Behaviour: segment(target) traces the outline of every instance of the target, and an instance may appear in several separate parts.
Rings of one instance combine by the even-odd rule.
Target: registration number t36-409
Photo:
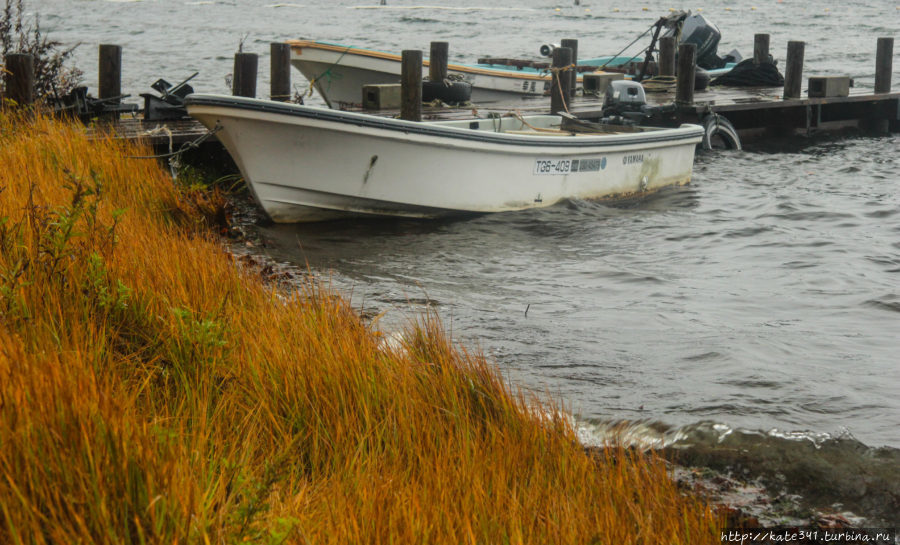
[[[547,159],[536,159],[534,163],[533,174],[538,175],[558,175],[567,174],[571,172],[572,161],[564,159],[553,160]]]
[[[575,159],[534,159],[533,175],[563,175],[571,173],[598,172],[605,169],[607,165],[607,158],[605,156]]]

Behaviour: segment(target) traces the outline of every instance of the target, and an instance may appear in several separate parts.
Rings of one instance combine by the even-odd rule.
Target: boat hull
[[[208,127],[220,126],[217,136],[235,160],[258,202],[273,221],[282,223],[317,221],[350,215],[430,218],[450,215],[491,213],[549,206],[565,199],[592,199],[628,196],[690,181],[695,145],[700,141],[702,129],[693,125],[649,133],[574,137],[508,134],[491,130],[519,129],[526,133],[538,132],[514,117],[456,122],[417,123],[339,111],[214,95],[192,95],[186,100],[189,113]],[[535,116],[544,122],[556,116]]]
[[[370,84],[400,83],[401,55],[348,46],[305,40],[288,41],[292,49],[291,62],[309,81],[330,107],[354,106],[362,103],[362,86]],[[474,65],[448,64],[448,75],[472,84],[471,102],[476,103],[491,103],[545,96],[549,91],[551,80],[550,72],[527,67],[518,69],[510,66],[491,64]],[[604,57],[593,59],[583,59],[579,64],[594,66],[619,66],[632,59],[621,57]],[[730,64],[726,69],[708,71],[711,77],[730,71]],[[427,67],[430,61],[426,58],[422,63]],[[580,74],[577,78],[578,85],[582,80]]]
[[[401,55],[345,46],[306,41],[289,41],[292,47],[291,62],[312,84],[329,106],[358,105],[362,100],[362,86],[368,84],[400,83]],[[449,64],[447,74],[473,84],[471,101],[477,103],[494,102],[532,96],[541,98],[549,87],[550,81],[549,73],[519,71],[454,64]],[[426,59],[423,64],[427,67],[430,62]]]

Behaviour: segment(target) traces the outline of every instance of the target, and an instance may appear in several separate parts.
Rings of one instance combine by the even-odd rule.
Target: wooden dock
[[[877,132],[900,132],[900,92],[891,92],[893,38],[879,38],[877,43],[875,90],[847,89],[849,77],[836,77],[844,86],[843,92],[824,97],[812,96],[802,86],[803,42],[789,42],[783,87],[755,88],[715,87],[694,91],[693,44],[680,44],[677,72],[686,75],[662,92],[646,92],[648,105],[669,105],[661,123],[654,116],[652,124],[677,125],[683,123],[702,123],[718,115],[731,124],[743,139],[757,135],[811,135],[819,132],[854,127]],[[565,111],[587,120],[599,120],[603,114],[603,103],[597,96],[574,96],[574,78],[553,76],[552,96],[514,99],[501,103],[467,105],[462,107],[435,107],[421,103],[421,90],[415,94],[416,83],[422,81],[422,52],[407,52],[409,60],[400,79],[407,98],[397,110],[366,111],[374,115],[431,120],[471,119],[519,113],[528,114]],[[203,140],[214,142],[216,137],[208,137],[206,128],[190,118],[171,120],[144,120],[142,115],[128,113],[110,117],[86,128],[89,134],[111,131],[116,137],[147,142],[161,152],[176,151],[186,144]],[[30,54],[9,54],[5,79],[9,97],[24,105],[32,101],[33,75]],[[100,95],[118,103],[121,73],[121,50],[119,46],[101,45]],[[285,102],[290,98],[290,46],[274,42],[271,46],[272,97]],[[240,53],[235,56],[235,78],[233,93],[240,96],[256,96],[256,54]],[[572,52],[577,50],[577,40],[564,40],[575,49],[564,47],[554,50],[554,70],[570,71],[576,60]],[[437,81],[447,76],[435,73],[435,66],[446,67],[446,42],[434,42],[429,65],[430,78]],[[658,70],[663,76],[675,71],[675,43],[661,43]],[[757,34],[754,46],[754,64],[768,58],[768,35]],[[163,91],[163,99],[172,98]]]
[[[726,118],[740,133],[742,140],[749,140],[761,134],[810,136],[822,132],[852,128],[885,132],[900,132],[900,92],[875,94],[857,90],[844,97],[782,99],[780,89],[734,88],[723,87],[697,92],[693,104],[678,106],[673,123],[699,123],[710,114],[717,114]],[[150,121],[128,116],[105,126],[118,137],[133,140],[142,140],[159,150],[166,150],[170,145],[177,150],[181,145],[195,141],[207,133],[207,129],[191,118],[163,121]],[[550,106],[549,98],[534,98],[500,103],[457,107],[434,107],[423,104],[422,119],[426,121],[472,119],[515,114],[549,113]],[[587,120],[596,120],[601,118],[603,103],[595,97],[575,97],[567,106],[570,113]],[[662,93],[646,93],[650,105],[673,104],[674,91]],[[367,113],[387,117],[400,117],[400,110],[381,110]],[[99,128],[88,128],[89,133],[96,134]]]

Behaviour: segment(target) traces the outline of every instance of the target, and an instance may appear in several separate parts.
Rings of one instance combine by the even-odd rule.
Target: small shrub
[[[66,95],[81,82],[82,71],[66,64],[71,60],[76,46],[63,48],[60,42],[49,39],[40,28],[39,17],[35,17],[33,24],[25,21],[24,0],[5,0],[5,5],[0,17],[0,46],[3,58],[12,53],[29,53],[34,57],[35,83],[34,93],[37,98],[47,98]],[[0,94],[6,93],[0,77]]]

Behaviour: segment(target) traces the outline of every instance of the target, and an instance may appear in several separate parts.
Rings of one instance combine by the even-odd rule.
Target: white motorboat
[[[361,104],[362,85],[399,83],[401,70],[401,55],[364,48],[307,40],[290,40],[292,65],[303,74],[330,107]],[[448,76],[473,84],[471,101],[477,103],[493,102],[531,96],[542,97],[549,88],[551,79],[549,71],[530,68],[522,70],[485,64],[467,65],[450,63],[448,67]],[[423,63],[427,68],[430,61],[426,58]]]
[[[566,199],[591,199],[630,196],[667,186],[687,183],[691,177],[695,147],[704,131],[694,124],[673,128],[625,127],[586,133],[561,128],[563,117],[554,115],[509,116],[467,120],[415,122],[344,111],[221,95],[192,94],[185,101],[188,113],[216,133],[239,167],[254,196],[274,222],[308,222],[349,216],[394,216],[424,218],[518,210],[550,206]]]
[[[401,55],[359,47],[312,40],[290,40],[292,65],[298,69],[331,107],[361,104],[363,85],[399,83],[401,71]],[[468,82],[472,85],[471,102],[476,103],[507,101],[524,97],[541,97],[548,93],[551,81],[550,63],[526,60],[483,58],[476,64],[448,64],[449,78]],[[716,53],[721,35],[717,27],[700,14],[690,15],[690,12],[676,12],[660,18],[647,32],[656,29],[648,51],[652,51],[660,34],[679,36],[680,42],[696,44],[698,64],[706,71],[698,71],[697,88],[704,88],[710,78],[729,72],[741,58],[734,50],[722,60]],[[603,68],[622,71],[631,63],[642,64],[644,51],[637,56],[614,56],[578,59],[578,72],[601,73]],[[545,44],[540,48],[542,56],[549,56],[554,48],[553,44]],[[583,78],[578,74],[576,88],[581,84]],[[638,73],[643,74],[648,65],[642,65]],[[422,63],[427,67],[430,60],[426,58]]]

